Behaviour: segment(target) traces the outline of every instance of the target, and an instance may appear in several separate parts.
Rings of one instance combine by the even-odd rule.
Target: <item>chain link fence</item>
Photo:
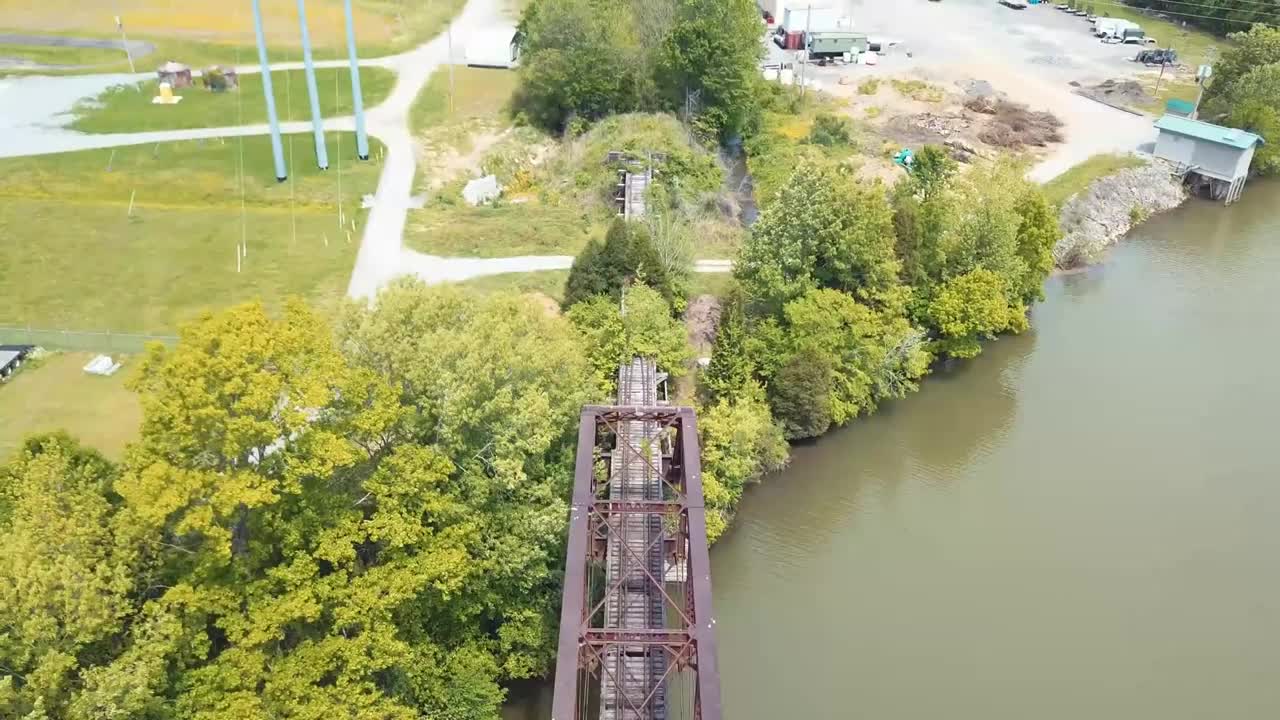
[[[144,351],[147,344],[157,341],[169,345],[176,344],[177,336],[114,332],[110,331],[82,331],[0,326],[0,344],[18,344],[33,345],[53,350],[136,354]]]

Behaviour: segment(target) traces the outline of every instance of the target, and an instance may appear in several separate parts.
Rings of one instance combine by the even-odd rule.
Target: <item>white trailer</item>
[[[851,29],[851,23],[843,22],[840,13],[836,8],[826,7],[813,7],[811,13],[807,4],[803,7],[788,7],[783,10],[781,21],[781,26],[785,32],[821,32]]]

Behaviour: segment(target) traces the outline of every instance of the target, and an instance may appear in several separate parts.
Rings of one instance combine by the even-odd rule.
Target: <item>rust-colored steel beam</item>
[[[604,680],[616,687],[629,681],[603,662],[605,658],[663,653],[667,660],[635,702],[625,694],[614,710],[620,718],[651,717],[654,699],[674,671],[683,669],[695,672],[693,717],[708,720],[721,720],[721,707],[705,516],[695,412],[691,408],[586,406],[581,415],[571,506],[562,610],[552,712],[552,720],[581,720],[595,706],[590,696]],[[661,457],[662,468],[651,468],[661,480],[660,499],[610,499],[606,490],[610,479],[597,477],[597,459],[615,452],[642,454],[625,436],[618,437],[624,423],[655,423],[662,431],[663,445],[671,450]],[[638,515],[656,517],[664,530],[646,541],[649,548],[660,542],[665,559],[662,573],[650,572],[644,563],[649,551],[640,554],[624,545],[614,556],[634,570],[610,583],[591,583],[593,568],[605,558],[601,548],[616,540],[616,524]],[[635,577],[651,598],[661,598],[674,612],[675,627],[607,627],[603,609],[615,593],[636,593]],[[667,593],[667,570],[676,569],[684,579],[683,593]],[[625,589],[622,581],[631,576]]]

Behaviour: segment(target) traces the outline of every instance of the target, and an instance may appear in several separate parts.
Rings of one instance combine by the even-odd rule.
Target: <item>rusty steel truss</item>
[[[566,569],[552,714],[553,720],[661,720],[677,716],[721,720],[721,707],[696,417],[692,408],[659,406],[587,406],[582,411],[571,506]],[[637,495],[635,477],[643,476],[646,492]]]

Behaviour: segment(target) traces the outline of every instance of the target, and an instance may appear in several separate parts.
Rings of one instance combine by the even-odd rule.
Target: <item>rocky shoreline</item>
[[[1062,208],[1060,222],[1064,235],[1053,249],[1056,267],[1068,269],[1096,261],[1106,249],[1151,215],[1178,207],[1189,197],[1169,164],[1160,160],[1152,160],[1142,167],[1126,169],[1093,182],[1088,189],[1072,197]]]

